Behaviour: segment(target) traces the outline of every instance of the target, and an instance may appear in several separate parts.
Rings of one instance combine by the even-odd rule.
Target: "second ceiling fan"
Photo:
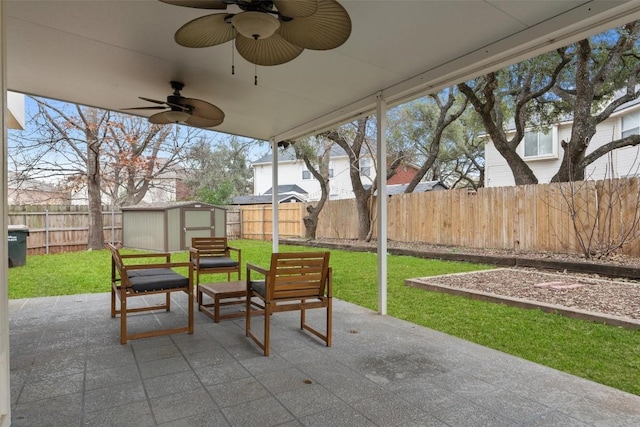
[[[345,8],[334,0],[159,0],[165,3],[188,7],[208,9],[226,9],[228,5],[235,5],[240,9],[240,13],[216,13],[195,19],[183,25],[175,34],[176,43],[186,47],[199,48],[218,45],[235,39],[235,46],[239,54],[248,61],[256,65],[269,66],[283,64],[296,58],[304,49],[327,50],[337,48],[349,38],[351,31],[351,20]]]
[[[182,82],[174,81],[170,81],[171,86],[174,91],[173,94],[168,96],[165,101],[156,100],[139,96],[140,99],[159,105],[153,106],[127,108],[122,110],[165,110],[149,116],[149,122],[155,124],[160,124],[183,123],[191,126],[205,128],[217,126],[224,122],[225,114],[221,109],[210,103],[199,99],[183,97],[179,92],[185,87]]]

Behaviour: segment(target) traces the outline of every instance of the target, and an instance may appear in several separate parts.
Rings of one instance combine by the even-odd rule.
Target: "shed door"
[[[192,237],[215,237],[215,209],[191,208],[184,208],[182,211],[182,217],[181,219],[183,231],[181,245],[183,250],[187,249],[190,246]]]

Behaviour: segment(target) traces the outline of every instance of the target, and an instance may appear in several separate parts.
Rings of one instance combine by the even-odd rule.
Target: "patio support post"
[[[279,252],[278,216],[278,145],[276,140],[272,138],[271,143],[273,156],[272,179],[272,252],[275,253]]]
[[[7,135],[6,118],[7,98],[6,39],[5,35],[4,2],[0,2],[0,90],[1,94],[0,103],[0,121],[2,132],[0,139],[0,178],[2,183],[0,187],[0,198],[3,202],[1,210],[1,226],[0,239],[2,239],[0,267],[0,427],[9,427],[11,420],[10,390],[9,337],[8,291],[8,228],[7,185],[8,181],[7,166]]]
[[[386,182],[387,168],[386,139],[386,130],[387,126],[386,113],[386,102],[383,97],[382,92],[379,92],[377,96],[376,123],[377,122],[377,190],[377,241],[378,275],[378,312],[382,315],[387,315],[387,186]]]

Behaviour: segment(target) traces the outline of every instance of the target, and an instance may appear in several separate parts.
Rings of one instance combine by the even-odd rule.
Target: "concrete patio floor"
[[[10,301],[12,426],[303,426],[640,426],[640,397],[629,394],[419,326],[340,301],[334,301],[334,344],[330,348],[298,329],[298,313],[275,313],[272,323],[272,356],[266,358],[244,334],[244,319],[224,320],[218,324],[196,310],[195,335],[180,334],[132,341],[125,345],[119,345],[119,319],[109,318],[109,294],[94,294]],[[132,317],[134,327],[151,327],[158,322],[183,322],[186,296],[177,296],[172,313],[142,314]],[[322,310],[309,311],[311,322],[322,318]]]

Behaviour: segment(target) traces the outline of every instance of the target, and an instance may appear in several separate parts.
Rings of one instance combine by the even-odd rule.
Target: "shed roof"
[[[210,204],[194,201],[175,201],[173,202],[164,202],[146,203],[142,203],[135,205],[125,206],[120,209],[124,211],[131,210],[138,210],[142,211],[147,210],[155,210],[159,211],[185,207],[194,207],[201,208],[199,207],[214,208],[224,209],[226,208]]]

